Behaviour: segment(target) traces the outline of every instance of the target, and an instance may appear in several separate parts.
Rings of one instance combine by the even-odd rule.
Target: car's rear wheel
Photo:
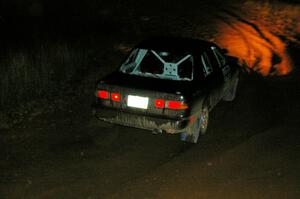
[[[197,143],[198,141],[199,136],[205,135],[207,130],[209,118],[209,111],[207,107],[208,106],[204,106],[201,111],[199,116],[197,118],[186,130],[186,131],[181,133],[181,140],[185,142],[193,143]]]
[[[232,86],[229,91],[223,98],[224,101],[233,101],[235,98],[238,84],[238,80],[240,79],[236,78],[234,81],[233,85]]]

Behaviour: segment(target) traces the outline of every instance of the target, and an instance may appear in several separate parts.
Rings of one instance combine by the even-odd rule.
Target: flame
[[[216,40],[220,45],[228,50],[230,55],[240,58],[240,64],[246,67],[247,70],[251,71],[255,71],[265,76],[276,74],[277,75],[285,75],[289,73],[292,69],[292,63],[290,57],[287,52],[286,48],[286,44],[277,36],[273,34],[261,25],[256,24],[255,28],[248,24],[238,21],[234,21],[236,22],[230,24],[224,23],[219,29],[222,34],[219,34]]]

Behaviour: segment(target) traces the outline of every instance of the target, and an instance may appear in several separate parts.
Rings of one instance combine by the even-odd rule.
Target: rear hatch
[[[116,72],[106,77],[98,83],[96,94],[97,98],[97,103],[103,106],[121,111],[129,112],[143,115],[158,116],[165,118],[175,118],[187,116],[189,110],[187,98],[187,91],[191,89],[190,83],[187,81],[182,81],[166,80],[122,74]]]

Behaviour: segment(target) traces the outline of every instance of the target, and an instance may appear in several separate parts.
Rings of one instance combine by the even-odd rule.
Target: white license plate
[[[142,97],[138,96],[128,95],[127,106],[132,107],[144,109],[147,109],[148,105],[149,99],[148,97]]]

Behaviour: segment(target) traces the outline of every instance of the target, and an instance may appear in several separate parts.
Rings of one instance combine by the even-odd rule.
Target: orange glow
[[[300,32],[300,26],[299,22],[300,12],[300,6],[279,3],[277,4],[253,2],[248,1],[244,4],[240,5],[239,11],[224,11],[221,17],[221,21],[218,26],[218,30],[215,39],[218,44],[229,51],[229,55],[239,58],[239,61],[243,68],[250,72],[256,72],[264,76],[281,75],[286,75],[291,72],[293,68],[293,64],[287,50],[287,42],[294,42],[299,43],[297,36]]]
[[[228,50],[230,55],[234,56],[239,58],[241,65],[245,67],[249,71],[256,71],[264,76],[273,75],[285,75],[289,73],[292,69],[292,65],[291,60],[289,56],[286,51],[286,45],[280,38],[273,34],[261,25],[255,24],[258,29],[257,29],[250,25],[239,21],[236,21],[230,25],[223,23],[219,29],[221,34],[217,37],[217,41],[220,45]]]

